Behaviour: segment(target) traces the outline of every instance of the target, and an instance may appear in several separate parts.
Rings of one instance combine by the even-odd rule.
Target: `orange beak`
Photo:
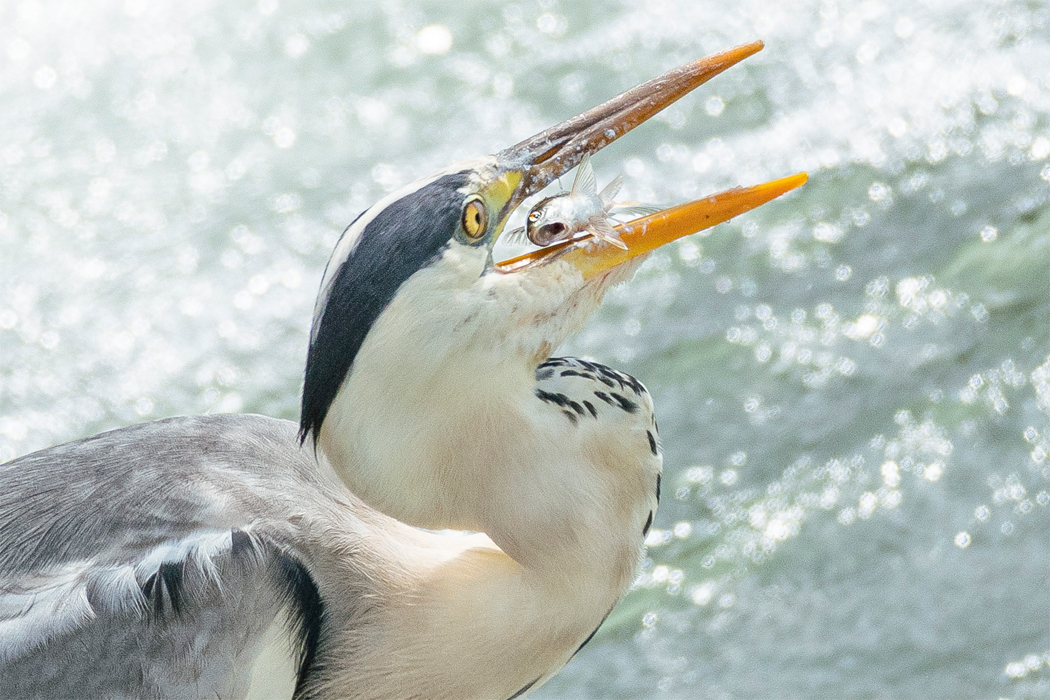
[[[497,154],[498,167],[511,188],[500,213],[502,221],[523,201],[581,162],[584,157],[596,152],[718,74],[763,48],[762,42],[754,42],[680,66]],[[556,244],[497,264],[498,271],[511,272],[559,258],[572,262],[589,278],[674,240],[718,224],[767,202],[803,184],[808,177],[804,174],[798,174],[749,188],[737,188],[619,225],[617,229],[628,250],[602,244],[587,236]]]
[[[809,177],[804,173],[800,173],[752,187],[732,189],[630,221],[616,226],[616,231],[627,246],[626,250],[600,242],[590,235],[559,243],[498,263],[497,270],[511,272],[559,258],[571,263],[581,270],[586,280],[631,259],[685,236],[714,226],[761,205],[804,184]]]

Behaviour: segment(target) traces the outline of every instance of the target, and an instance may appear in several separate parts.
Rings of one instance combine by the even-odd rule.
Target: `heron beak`
[[[754,42],[680,66],[497,154],[498,166],[505,174],[504,182],[515,181],[516,185],[503,208],[504,217],[530,196],[541,190],[557,177],[578,165],[586,155],[593,154],[662,110],[711,78],[763,48],[762,42]],[[539,250],[498,264],[496,268],[507,273],[556,258],[569,260],[590,277],[679,238],[715,225],[756,207],[804,183],[807,175],[800,174],[749,188],[734,189],[635,220],[616,227],[628,250],[579,238]]]
[[[804,184],[809,177],[804,173],[794,175],[747,188],[735,188],[633,220],[614,227],[627,249],[601,243],[591,235],[559,243],[498,263],[496,267],[500,272],[511,272],[556,259],[562,259],[576,266],[587,280],[629,260],[685,236],[714,226],[761,205]]]

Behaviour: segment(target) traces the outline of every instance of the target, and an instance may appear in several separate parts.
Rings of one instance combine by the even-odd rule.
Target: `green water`
[[[1050,698],[1050,9],[1037,2],[686,2],[298,2],[23,2],[0,3],[0,461],[99,430],[174,414],[248,410],[294,419],[313,298],[329,251],[346,222],[387,191],[460,158],[493,152],[678,63],[760,37],[768,46],[594,159],[601,184],[624,172],[626,198],[663,205],[804,170],[812,179],[801,191],[653,256],[631,284],[613,291],[587,330],[566,347],[638,375],[655,396],[665,454],[665,486],[644,575],[591,645],[535,696],[546,698],[999,698]]]

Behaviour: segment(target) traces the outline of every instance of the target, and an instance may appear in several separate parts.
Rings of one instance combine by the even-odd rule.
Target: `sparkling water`
[[[714,0],[393,2],[158,0],[11,0],[0,9],[0,461],[105,429],[176,414],[247,411],[295,419],[313,300],[329,250],[349,220],[386,192],[459,159],[493,152],[686,60],[759,38],[767,47],[594,158],[600,184],[623,172],[623,198],[667,206],[720,189],[807,171],[811,182],[798,192],[653,255],[630,285],[614,290],[587,330],[563,350],[613,364],[641,378],[655,396],[665,456],[664,497],[641,578],[593,642],[536,696],[546,698],[872,698],[1050,697],[1050,11],[1044,3],[929,0],[721,3]]]

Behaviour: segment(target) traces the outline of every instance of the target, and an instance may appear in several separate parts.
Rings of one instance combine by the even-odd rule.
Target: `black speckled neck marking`
[[[367,334],[404,282],[416,272],[432,263],[449,243],[459,223],[464,197],[461,191],[469,182],[468,170],[444,176],[388,205],[365,226],[356,245],[335,273],[324,309],[320,314],[307,357],[300,422],[300,441],[312,434],[316,443],[322,424]]]

